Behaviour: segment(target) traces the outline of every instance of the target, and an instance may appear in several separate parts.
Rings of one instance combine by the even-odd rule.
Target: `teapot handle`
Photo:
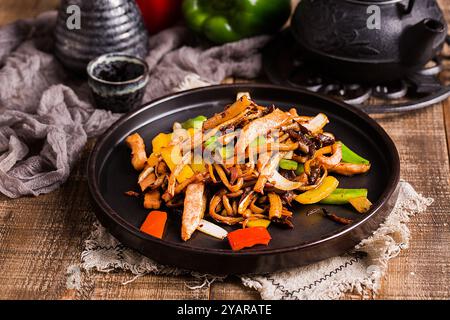
[[[402,10],[404,14],[410,14],[412,12],[415,2],[415,0],[409,0],[408,3],[409,4],[401,4]]]

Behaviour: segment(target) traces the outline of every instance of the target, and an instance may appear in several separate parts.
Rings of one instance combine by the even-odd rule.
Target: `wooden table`
[[[85,174],[87,158],[92,142],[86,149],[67,182],[58,191],[35,198],[28,197],[12,200],[0,195],[0,298],[29,299],[235,299],[256,299],[260,296],[254,291],[243,287],[237,278],[230,278],[223,282],[216,282],[211,287],[193,291],[187,288],[186,283],[191,284],[196,281],[188,277],[162,276],[147,275],[124,287],[123,282],[132,278],[130,274],[122,272],[82,274],[82,290],[66,289],[67,268],[79,263],[85,240],[92,230],[93,211],[88,199],[88,188]],[[417,216],[410,222],[411,236],[410,249],[402,252],[400,256],[390,262],[378,299],[450,299],[450,176],[449,167],[450,101],[423,110],[401,115],[388,115],[375,117],[395,141],[400,153],[402,178],[408,181],[420,192],[436,200],[427,212]],[[0,25],[25,17],[30,17],[57,6],[58,0],[1,0],[0,5]],[[445,8],[447,17],[450,22],[450,2],[441,0],[441,5]],[[357,295],[347,295],[347,299],[362,299]],[[450,81],[450,72],[446,72],[446,80]]]

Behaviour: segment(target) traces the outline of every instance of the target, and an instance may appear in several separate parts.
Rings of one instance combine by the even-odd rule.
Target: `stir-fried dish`
[[[368,189],[339,189],[339,176],[351,176],[365,173],[370,170],[370,162],[352,151],[325,128],[329,121],[326,115],[321,113],[313,117],[300,115],[294,107],[286,112],[274,106],[261,106],[251,100],[248,94],[238,94],[236,102],[226,107],[224,111],[209,118],[198,116],[181,123],[174,123],[172,132],[158,134],[152,141],[152,152],[147,156],[145,142],[139,134],[135,133],[126,138],[126,142],[130,148],[132,157],[131,164],[139,173],[137,183],[141,192],[127,191],[126,195],[139,197],[143,194],[143,207],[152,210],[141,228],[143,232],[162,238],[168,213],[160,210],[163,206],[174,213],[181,211],[181,239],[188,241],[197,230],[222,240],[227,238],[232,249],[237,250],[259,244],[268,244],[271,238],[267,229],[270,225],[275,227],[294,228],[291,208],[297,205],[319,204],[352,205],[357,212],[366,213],[372,205],[367,198]],[[352,220],[339,216],[324,208],[311,211],[341,224],[351,224]],[[221,225],[238,226],[237,230],[228,233]]]

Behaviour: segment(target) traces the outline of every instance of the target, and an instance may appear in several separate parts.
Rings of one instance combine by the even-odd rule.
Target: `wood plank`
[[[412,299],[445,298],[450,297],[448,282],[450,278],[450,251],[447,245],[450,241],[449,224],[450,204],[448,200],[450,196],[449,177],[449,159],[446,151],[447,145],[444,127],[442,106],[438,105],[428,109],[403,115],[377,117],[380,123],[388,132],[396,144],[400,154],[401,162],[401,177],[412,184],[418,192],[435,199],[434,204],[425,212],[414,218],[409,225],[411,232],[411,239],[410,248],[389,263],[389,269],[378,299]]]
[[[0,299],[68,299],[72,298],[83,299],[209,299],[209,289],[189,290],[185,282],[199,284],[190,277],[178,277],[147,275],[128,285],[121,284],[133,277],[130,273],[119,272],[107,274],[94,272],[82,275],[81,288],[77,290],[69,290],[66,285],[68,267],[80,264],[80,255],[84,247],[84,241],[90,234],[94,219],[93,209],[90,203],[87,182],[85,174],[88,154],[93,144],[92,141],[85,149],[82,156],[67,182],[55,192],[37,197],[26,197],[13,200],[0,196],[0,277]]]
[[[216,282],[211,285],[211,291],[210,298],[214,300],[255,300],[260,299],[260,295],[257,291],[243,286],[241,281],[236,277],[228,277],[225,281],[221,282]]]

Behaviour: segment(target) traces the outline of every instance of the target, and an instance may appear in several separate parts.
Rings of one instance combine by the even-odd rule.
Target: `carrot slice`
[[[145,233],[161,239],[163,235],[167,218],[167,213],[162,211],[156,211],[156,210],[150,212],[141,227],[140,230]]]
[[[255,227],[253,228],[249,228],[241,229],[228,233],[228,240],[233,251],[237,251],[245,248],[252,247],[258,244],[268,245],[271,239],[271,237],[269,233],[265,227]]]

